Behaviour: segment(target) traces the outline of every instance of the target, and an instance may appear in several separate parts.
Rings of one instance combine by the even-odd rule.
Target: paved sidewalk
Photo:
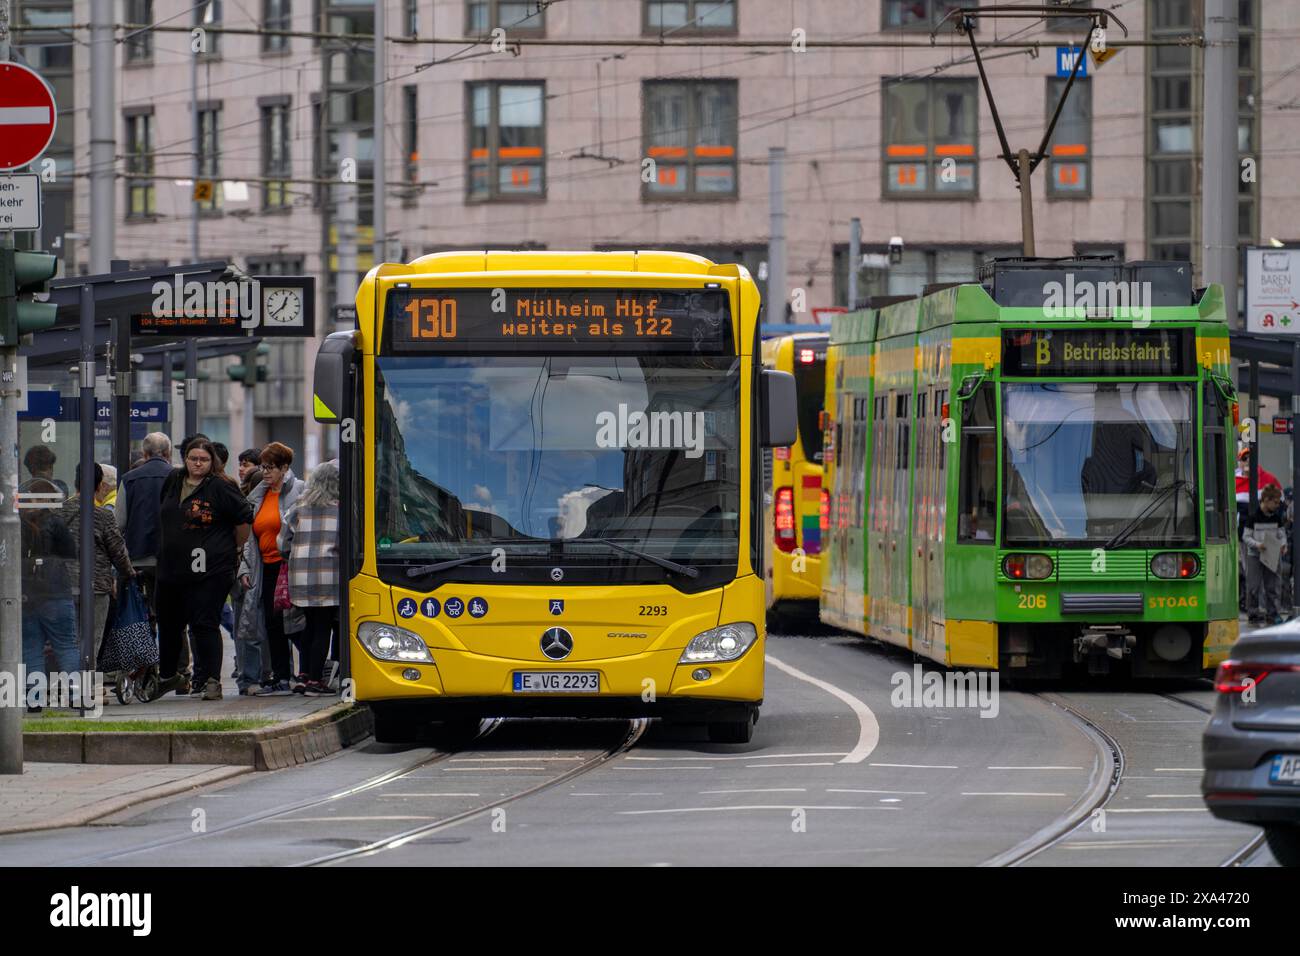
[[[252,771],[252,767],[233,767],[209,765],[126,765],[68,764],[27,762],[22,775],[0,775],[0,834],[83,825],[90,821],[141,802],[177,794]]]
[[[339,703],[340,696],[308,697],[303,695],[239,697],[237,685],[231,675],[233,671],[233,644],[223,633],[222,701],[202,701],[199,697],[177,696],[173,691],[150,703],[135,701],[122,706],[111,693],[98,720],[173,720],[232,718],[251,718],[285,722],[301,718]],[[58,710],[58,714],[75,716],[76,711]]]

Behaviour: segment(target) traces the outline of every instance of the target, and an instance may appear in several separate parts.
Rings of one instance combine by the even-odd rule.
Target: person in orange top
[[[272,441],[261,452],[262,483],[251,491],[248,499],[253,509],[252,535],[244,546],[240,570],[240,579],[246,590],[238,626],[241,638],[265,649],[261,659],[261,683],[255,685],[256,675],[241,674],[241,694],[287,694],[291,692],[290,679],[293,674],[290,646],[284,630],[284,612],[273,608],[276,583],[284,565],[277,543],[284,513],[296,502],[303,485],[292,473],[293,450],[282,443]]]

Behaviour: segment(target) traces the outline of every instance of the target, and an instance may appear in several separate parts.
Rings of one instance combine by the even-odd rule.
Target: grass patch
[[[24,719],[23,728],[25,732],[81,733],[88,732],[221,732],[254,730],[274,725],[276,721],[258,718],[233,718],[170,720],[110,720],[88,719],[73,716],[41,715]]]

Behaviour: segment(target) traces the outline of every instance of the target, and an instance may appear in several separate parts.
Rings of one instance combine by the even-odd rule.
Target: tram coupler
[[[1136,644],[1136,638],[1124,625],[1091,625],[1086,627],[1075,640],[1075,661],[1087,660],[1090,672],[1104,673],[1108,670],[1107,657],[1116,660],[1123,660],[1126,656],[1131,655]]]

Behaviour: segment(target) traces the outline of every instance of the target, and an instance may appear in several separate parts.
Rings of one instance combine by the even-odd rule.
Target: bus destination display
[[[1003,333],[1003,374],[1009,376],[1108,376],[1141,375],[1174,376],[1195,374],[1194,331],[1189,329],[1090,328],[1086,329],[1032,329],[1008,330]]]
[[[504,351],[593,352],[629,351],[698,354],[723,354],[733,351],[727,292],[719,290],[534,289],[497,288],[465,290],[399,289],[388,292],[383,352],[499,352]]]

